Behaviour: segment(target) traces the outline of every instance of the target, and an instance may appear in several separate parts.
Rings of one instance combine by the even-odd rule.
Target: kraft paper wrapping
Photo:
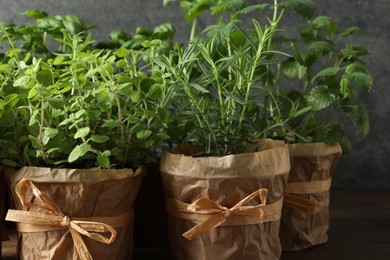
[[[210,229],[198,236],[192,237],[187,232],[203,220],[189,220],[182,218],[171,212],[169,218],[169,240],[173,258],[182,260],[193,259],[205,260],[210,259],[279,259],[281,254],[281,247],[278,234],[282,199],[290,167],[288,149],[283,143],[270,140],[262,140],[262,151],[221,157],[193,157],[180,154],[164,153],[160,163],[160,169],[168,203],[173,200],[185,204],[191,204],[190,208],[200,201],[213,207],[228,209],[226,214],[222,211],[217,211],[224,216],[231,215],[224,224]],[[266,215],[263,220],[252,223],[243,224],[240,215],[234,215],[233,208],[244,199],[250,195],[254,199],[246,203],[249,208],[253,207]],[[272,206],[280,205],[278,212],[279,216],[271,220],[266,217],[273,214],[263,207],[262,203]],[[251,193],[258,193],[264,195],[265,190],[266,202]],[[274,216],[278,215],[274,211]]]
[[[8,240],[7,239],[7,238],[4,226],[5,208],[5,189],[6,189],[4,177],[4,173],[5,167],[1,165],[0,166],[0,249],[1,247],[2,241]],[[1,256],[1,249],[0,251],[0,258]]]
[[[283,250],[299,250],[326,243],[328,238],[327,234],[329,227],[329,190],[331,182],[331,176],[341,155],[341,147],[338,145],[327,145],[324,143],[311,143],[307,144],[294,144],[288,145],[290,154],[291,168],[286,189],[285,198],[282,214],[280,228],[280,237]],[[300,207],[295,205],[306,205],[307,207]]]
[[[22,188],[22,195],[27,205],[37,205],[43,203],[37,199],[37,194],[48,198],[52,203],[54,208],[68,217],[68,224],[82,226],[93,227],[90,222],[99,222],[96,228],[106,236],[110,237],[102,226],[107,226],[111,223],[104,223],[106,219],[115,219],[119,224],[107,229],[113,229],[114,235],[108,244],[99,242],[81,234],[73,234],[74,230],[70,228],[59,229],[55,227],[51,230],[44,226],[18,223],[18,252],[20,259],[49,259],[53,260],[72,259],[89,259],[78,254],[75,244],[85,244],[86,249],[92,259],[132,259],[132,245],[133,219],[129,218],[133,215],[133,207],[141,180],[141,169],[134,172],[129,169],[118,170],[66,169],[56,169],[33,167],[25,167],[19,170],[7,172],[6,177],[11,190],[16,210],[10,210],[7,215],[11,217],[17,213],[23,213],[47,216],[52,213],[44,209],[23,206],[21,201],[16,193],[15,188],[24,181],[31,185]],[[126,220],[118,221],[119,216],[126,216]],[[48,221],[55,222],[55,216],[49,217]],[[31,191],[30,186],[33,186],[37,190]],[[92,237],[101,236],[92,233]],[[79,236],[79,242],[73,238]],[[65,225],[64,220],[60,220],[61,224]]]

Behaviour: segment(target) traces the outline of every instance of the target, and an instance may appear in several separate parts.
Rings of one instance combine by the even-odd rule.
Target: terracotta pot
[[[34,167],[26,167],[6,174],[12,194],[16,210],[9,210],[6,219],[17,223],[18,237],[18,252],[20,259],[36,259],[49,258],[53,260],[60,259],[87,259],[80,256],[89,255],[94,259],[131,259],[133,247],[133,207],[141,180],[141,170],[134,172],[130,169],[118,170],[102,170],[54,169]]]
[[[291,168],[285,193],[280,230],[280,236],[283,250],[299,250],[326,243],[328,238],[327,233],[329,226],[329,191],[331,183],[331,176],[341,155],[341,149],[339,145],[327,145],[324,143],[310,143],[308,144],[293,144],[289,145]]]
[[[283,195],[290,167],[287,147],[282,143],[270,140],[262,140],[262,150],[258,152],[252,152],[221,157],[193,157],[180,154],[165,153],[162,157],[160,167],[161,174],[166,195],[166,203],[169,216],[169,240],[173,259],[225,259],[279,259],[281,254],[281,248],[278,234]]]

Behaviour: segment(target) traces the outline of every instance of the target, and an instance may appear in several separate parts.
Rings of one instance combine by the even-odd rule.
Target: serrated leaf
[[[207,28],[207,36],[215,41],[216,44],[221,44],[225,43],[229,36],[233,28],[233,23],[229,23],[229,24],[223,26],[219,25],[214,25]]]
[[[343,136],[344,131],[342,127],[339,123],[336,123],[331,126],[327,136],[325,142],[330,144],[334,144],[339,142]]]
[[[319,85],[311,90],[307,97],[307,101],[309,104],[315,111],[323,109],[327,107],[333,103],[336,99],[335,95],[329,91],[328,86],[324,85]]]
[[[292,79],[303,79],[305,76],[307,71],[306,67],[302,65],[297,61],[287,61],[282,64],[282,69],[283,73],[287,78]]]
[[[363,91],[370,91],[372,86],[372,81],[373,81],[371,76],[365,73],[359,72],[355,72],[353,73],[344,75],[343,78],[347,82],[344,84],[348,84],[346,85],[357,88]]]
[[[316,78],[321,77],[328,77],[336,75],[339,71],[340,70],[339,67],[330,67],[328,68],[323,69],[313,78],[313,82]]]
[[[359,105],[354,106],[349,114],[349,116],[351,119],[355,124],[355,125],[363,130],[363,135],[366,136],[368,135],[370,129],[369,122],[369,115],[364,105],[363,104],[359,104]]]
[[[90,131],[90,128],[88,127],[85,127],[78,129],[74,136],[74,139],[81,138],[82,138],[88,135]]]
[[[285,4],[293,9],[296,13],[304,18],[309,19],[313,17],[315,13],[316,7],[313,1],[309,0],[289,0],[285,2]]]
[[[108,136],[100,135],[93,135],[90,137],[91,141],[98,143],[103,143],[109,140],[109,137]]]
[[[243,8],[235,13],[232,18],[234,20],[243,15],[256,11],[261,11],[265,9],[267,7],[271,5],[269,4],[258,4],[254,5],[250,5],[246,7]]]
[[[328,41],[314,41],[310,43],[309,46],[311,49],[315,49],[320,51],[327,52],[332,51],[334,48],[334,44],[332,42]]]
[[[222,12],[223,12],[230,11],[228,12],[236,11],[242,8],[244,4],[245,3],[241,0],[228,0],[230,1],[222,2],[218,2],[212,9],[212,15]]]

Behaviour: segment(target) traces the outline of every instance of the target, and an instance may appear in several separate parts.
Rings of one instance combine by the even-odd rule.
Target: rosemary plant
[[[205,39],[193,36],[193,31],[190,42],[186,48],[178,47],[167,56],[161,56],[154,60],[163,70],[166,75],[165,81],[167,86],[174,88],[176,96],[174,100],[175,111],[172,117],[170,133],[171,137],[177,136],[176,143],[191,143],[200,145],[206,149],[203,155],[223,155],[239,153],[251,146],[256,146],[260,137],[270,137],[273,129],[284,125],[287,119],[282,118],[277,100],[278,91],[275,87],[274,75],[278,72],[281,62],[290,56],[287,52],[278,49],[273,41],[280,31],[279,24],[286,8],[291,6],[298,10],[297,1],[290,1],[280,4],[275,0],[273,4],[263,4],[247,6],[241,1],[206,1],[181,1],[183,6],[188,9],[186,16],[191,18],[196,23],[195,18],[208,8],[217,16],[217,23],[205,29],[208,33]],[[252,20],[252,28],[248,29],[242,27],[238,17],[253,11],[262,11],[263,17],[261,24],[257,18]],[[291,106],[289,113],[291,119],[305,112],[307,108],[297,109],[297,106]],[[305,6],[311,6],[311,1],[299,1]],[[226,22],[226,14],[229,14]]]

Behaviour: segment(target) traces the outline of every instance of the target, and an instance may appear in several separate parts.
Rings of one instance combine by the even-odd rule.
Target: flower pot
[[[169,240],[173,259],[267,259],[280,259],[281,249],[278,235],[283,193],[286,184],[290,166],[287,146],[279,142],[268,140],[262,140],[262,150],[258,152],[252,152],[221,157],[194,157],[182,154],[164,153],[161,159],[160,169],[166,196],[166,205],[169,216]]]
[[[337,163],[341,155],[341,147],[338,145],[327,145],[324,143],[311,143],[307,144],[293,144],[289,145],[291,168],[285,193],[280,230],[280,236],[283,250],[299,250],[326,243],[328,238],[327,233],[329,226],[329,191],[331,183],[331,177]]]
[[[17,222],[18,240],[18,254],[21,259],[127,259],[132,259],[133,206],[141,181],[141,169],[133,173],[131,169],[117,170],[104,170],[56,169],[33,167],[26,167],[6,174],[14,201],[16,210],[9,210],[5,220]]]

